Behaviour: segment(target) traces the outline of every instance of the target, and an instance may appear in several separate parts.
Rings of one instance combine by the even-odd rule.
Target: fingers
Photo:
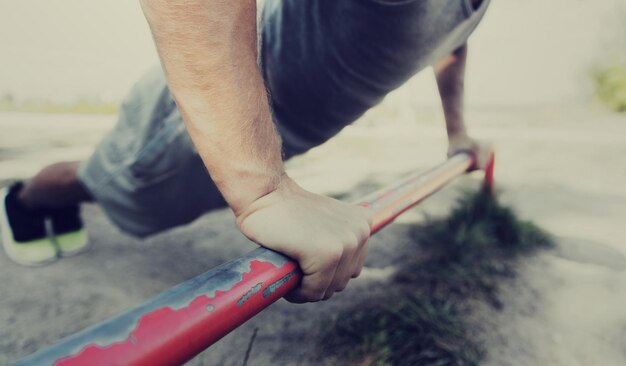
[[[316,302],[324,299],[325,291],[321,289],[325,286],[322,285],[327,280],[321,277],[319,272],[311,275],[304,275],[301,282],[300,286],[284,297],[286,300],[293,303],[297,303]],[[332,278],[328,282],[329,286]]]
[[[350,277],[355,278],[359,276],[361,272],[365,262],[367,256],[370,236],[373,223],[372,210],[360,208],[365,215],[367,225],[361,228],[361,236],[359,241],[360,245],[357,253],[353,256]]]
[[[351,278],[355,277],[360,273],[364,260],[371,228],[372,215],[370,210],[307,192],[283,192],[277,196],[265,196],[265,204],[238,222],[240,228],[247,237],[264,246],[284,254],[297,261],[303,274],[300,286],[285,297],[289,302],[314,302],[330,298],[334,293],[343,290]]]
[[[329,299],[337,292],[342,291],[347,285],[350,279],[358,276],[361,272],[367,253],[369,235],[369,231],[365,234],[364,228],[361,233],[343,242],[341,253],[327,251],[321,267],[316,269],[309,274],[305,272],[300,286],[286,297],[288,301],[297,303],[312,302]]]
[[[470,169],[470,171],[477,170],[484,170],[488,164],[493,153],[493,148],[491,144],[487,142],[473,139],[466,135],[463,136],[451,138],[448,153],[448,158],[458,153],[465,152],[471,154],[474,159],[474,163]]]
[[[340,247],[336,247],[340,250],[332,249],[320,250],[316,255],[317,263],[310,267],[312,268],[302,267],[303,272],[303,277],[300,286],[287,296],[286,299],[291,302],[301,303],[306,302],[314,302],[323,300],[328,289],[333,282],[339,265],[342,259],[343,253]],[[302,266],[303,260],[298,260]]]
[[[474,164],[470,170],[484,170],[488,164],[490,160],[493,153],[493,149],[491,143],[482,141],[472,140],[471,152],[474,158]]]
[[[478,145],[478,150],[476,154],[476,164],[478,169],[483,170],[486,168],[492,158],[493,154],[493,147],[491,143],[485,142],[479,142]]]
[[[368,239],[363,246],[363,247],[359,255],[356,259],[355,267],[354,265],[355,270],[352,275],[352,278],[356,278],[360,275],[366,259],[368,251],[369,241]]]
[[[371,230],[371,218],[368,211],[359,207],[355,207],[355,213],[365,220],[353,222],[352,234],[343,242],[343,250],[342,257],[335,272],[334,277],[323,298],[328,299],[336,292],[343,291],[347,285],[350,279],[356,277],[361,271],[361,269],[367,249],[367,245]]]
[[[339,292],[346,288],[348,282],[352,277],[352,275],[355,271],[356,259],[358,260],[360,248],[361,244],[353,240],[353,242],[346,245],[340,262],[337,268],[332,282],[326,291],[324,297],[325,300],[330,298],[335,292]]]

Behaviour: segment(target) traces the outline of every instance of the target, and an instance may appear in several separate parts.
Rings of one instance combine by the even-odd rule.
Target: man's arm
[[[467,43],[459,48],[435,65],[434,69],[440,96],[442,101],[449,143],[448,154],[450,156],[461,151],[469,151],[473,153],[476,159],[475,168],[482,169],[486,166],[491,156],[492,150],[488,145],[482,145],[469,136],[465,125],[463,109],[464,107],[464,88],[465,70],[467,55]]]
[[[281,160],[281,145],[278,137],[274,131],[264,86],[256,65],[256,10],[252,1],[222,1],[144,0],[142,6],[151,29],[172,94],[183,117],[191,137],[212,177],[234,212],[238,214],[256,199],[274,190],[280,181],[284,172]]]
[[[212,178],[237,217],[238,226],[246,236],[257,243],[285,254],[298,261],[304,274],[301,286],[291,294],[291,300],[299,302],[326,299],[344,288],[350,278],[358,275],[363,265],[369,236],[370,221],[363,209],[305,191],[286,175],[282,163],[280,140],[274,129],[265,88],[257,66],[256,0],[227,1],[223,0],[141,0],[142,8],[150,26],[171,92],[182,115],[190,135]]]

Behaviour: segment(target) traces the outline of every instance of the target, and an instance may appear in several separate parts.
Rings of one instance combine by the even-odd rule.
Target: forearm
[[[256,64],[256,0],[142,0],[142,6],[151,28],[170,88],[196,147],[214,181],[237,216],[237,222],[242,233],[255,242],[297,260],[303,275],[300,286],[288,296],[293,302],[316,301],[330,298],[334,293],[343,290],[351,278],[358,276],[364,264],[371,225],[366,209],[305,191],[285,176],[282,162],[280,141],[274,130],[264,85]]]
[[[472,169],[485,169],[492,158],[493,150],[490,144],[477,141],[469,136],[466,128],[463,111],[464,107],[464,82],[467,53],[467,45],[464,45],[438,63],[434,68],[445,117],[449,144],[448,149],[448,155],[451,156],[460,152],[471,153],[474,158],[474,163]]]
[[[229,204],[236,214],[252,202],[275,189],[284,173],[281,155],[281,144],[273,126],[265,88],[256,63],[256,1],[178,0],[141,0],[142,7],[151,29],[171,91],[193,141],[211,176]]]
[[[463,115],[464,101],[464,86],[465,70],[467,54],[467,45],[463,45],[438,63],[434,68],[438,87],[443,107],[447,131],[449,138],[467,134]]]

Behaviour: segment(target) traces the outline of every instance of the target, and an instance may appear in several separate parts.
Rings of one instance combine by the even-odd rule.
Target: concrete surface
[[[469,110],[468,119],[475,135],[496,142],[498,157],[496,176],[505,201],[513,205],[522,216],[532,220],[558,237],[558,248],[523,261],[519,278],[502,285],[504,307],[500,310],[478,306],[473,317],[485,325],[484,339],[489,349],[486,365],[626,365],[626,244],[623,225],[626,214],[626,171],[623,167],[626,154],[626,118],[595,107],[564,106],[545,108],[501,108]],[[86,205],[83,212],[93,246],[89,252],[40,268],[19,267],[0,254],[0,364],[5,364],[134,305],[178,283],[254,248],[236,229],[231,213],[225,210],[211,213],[189,225],[141,242],[127,237],[112,226],[96,205]],[[248,365],[303,365],[336,364],[336,360],[320,359],[313,335],[324,316],[361,301],[367,301],[368,291],[384,291],[385,278],[397,257],[419,253],[419,243],[412,243],[407,234],[411,224],[423,220],[424,214],[445,215],[459,189],[476,184],[480,176],[463,178],[429,199],[374,238],[364,275],[351,283],[347,290],[324,304],[294,305],[280,301],[197,357],[189,365],[241,365],[253,329],[259,328]],[[319,193],[336,194],[351,192],[351,198],[413,170],[425,169],[443,160],[446,142],[439,112],[415,107],[400,121],[382,106],[326,145],[289,162],[288,171],[304,186]],[[43,165],[57,160],[85,158],[99,137],[112,125],[112,118],[18,114],[0,114],[0,180],[30,176]]]

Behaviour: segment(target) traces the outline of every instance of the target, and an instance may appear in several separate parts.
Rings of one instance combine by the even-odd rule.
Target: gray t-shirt
[[[382,100],[386,94],[398,87],[423,68],[434,63],[463,44],[479,22],[490,1],[486,0],[475,10],[470,0],[266,0],[261,23],[261,63],[266,84],[269,91],[276,124],[282,135],[287,156],[302,152],[327,140]]]

